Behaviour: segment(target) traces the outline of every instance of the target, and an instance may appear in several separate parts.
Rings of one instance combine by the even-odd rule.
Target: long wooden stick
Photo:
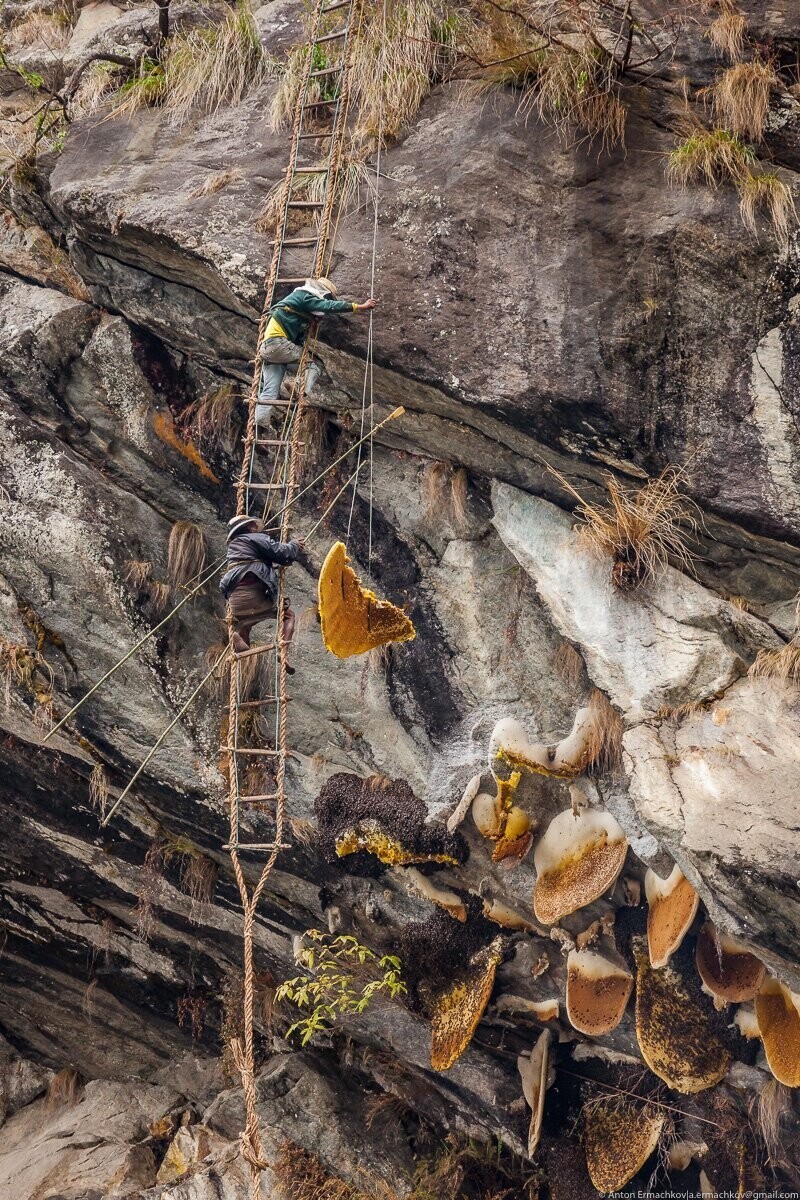
[[[229,651],[227,645],[211,668],[184,703],[176,715],[159,737],[126,785],[119,797],[100,823],[104,828],[148,763],[153,757],[167,736],[184,714],[227,655]]]
[[[342,454],[330,463],[319,475],[300,491],[294,495],[290,505],[286,505],[276,513],[270,515],[270,521],[273,522],[285,512],[287,508],[295,504],[299,498],[305,494],[319,482],[334,468],[340,463],[353,451],[374,435],[382,426],[405,413],[404,407],[398,406],[390,414],[375,425],[362,437],[354,443]]]
[[[46,735],[43,739],[44,744],[55,734],[102,685],[107,680],[163,627],[197,592],[201,590],[210,579],[221,569],[225,562],[223,558],[216,562],[197,586],[193,589],[172,609],[170,613],[155,626],[143,637],[112,667],[92,687]]]
[[[103,684],[161,629],[168,623],[171,619],[225,564],[225,557],[215,561],[209,572],[167,615],[143,637],[113,666],[92,687],[53,727],[42,740],[44,744],[61,728]],[[293,498],[292,505],[301,496],[305,494],[318,483],[335,467],[386,423],[404,414],[405,409],[400,405],[336,459],[331,462],[323,471]],[[290,505],[286,505],[272,516],[271,521],[279,518]],[[331,505],[323,515],[323,519],[330,510]],[[314,531],[321,522],[314,526]]]

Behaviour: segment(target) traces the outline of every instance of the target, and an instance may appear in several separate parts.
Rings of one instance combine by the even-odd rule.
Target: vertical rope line
[[[257,348],[250,394],[248,420],[243,451],[243,462],[237,487],[236,502],[237,516],[246,511],[250,463],[254,450],[256,405],[261,371],[258,353],[266,326],[282,254],[291,195],[291,186],[295,170],[306,95],[310,76],[313,66],[313,49],[319,25],[324,0],[316,0],[312,18],[314,33],[309,42],[307,58],[298,91],[293,124],[290,154],[284,179],[280,205],[281,216],[276,225],[276,238],[269,270],[265,283],[265,300],[258,326]]]
[[[379,208],[380,169],[383,132],[383,100],[384,96],[387,19],[386,0],[382,2],[381,48],[379,72],[379,105],[376,162],[376,170],[370,279],[370,296],[374,296]],[[374,423],[374,408],[373,389],[374,383],[373,360],[374,336],[374,314],[370,310],[361,408],[360,435],[363,439],[367,409],[367,395],[369,391],[369,420],[370,428]],[[372,555],[373,494],[374,488],[373,451],[373,437],[370,433],[367,450],[370,468],[369,487],[368,554],[367,563],[369,571]],[[346,541],[349,546],[351,530],[358,490],[358,471],[362,456],[362,447],[359,447],[356,473],[347,524]]]
[[[380,71],[378,129],[375,190],[370,287],[370,296],[374,295],[375,286],[380,194],[382,144],[383,140],[384,108],[384,94],[386,71],[387,0],[383,0],[382,13]],[[374,435],[370,433],[368,450],[369,456],[369,505],[367,570],[371,573],[373,533],[374,483]],[[374,425],[374,363],[373,312],[369,312],[368,355],[369,385],[369,416],[370,430]]]
[[[287,715],[286,645],[283,635],[283,620],[286,607],[284,568],[278,571],[275,673],[276,724],[275,748],[277,752],[275,842],[251,894],[239,859],[239,823],[238,730],[241,695],[239,663],[232,654],[229,687],[229,735],[228,740],[230,844],[232,865],[240,893],[244,917],[243,943],[243,1038],[231,1040],[231,1049],[242,1080],[245,1109],[245,1127],[240,1136],[240,1149],[250,1168],[252,1200],[262,1200],[261,1173],[269,1165],[264,1158],[257,1109],[254,1052],[254,985],[253,930],[257,906],[282,845],[285,814],[285,788]],[[281,194],[281,219],[276,226],[276,239],[265,289],[265,300],[260,319],[241,469],[236,492],[237,515],[249,511],[249,494],[256,449],[256,409],[261,372],[259,353],[280,269],[306,97],[313,64],[314,47],[320,31],[324,0],[316,0],[308,53],[296,103],[289,160]],[[320,275],[330,233],[350,101],[352,46],[357,12],[360,29],[364,1],[351,0],[347,18],[340,87],[333,118],[325,192],[317,228],[313,275]],[[317,328],[312,326],[303,348],[283,423],[284,455],[274,455],[272,483],[280,470],[283,481],[282,541],[287,539],[292,505],[297,488],[296,473],[300,420],[304,408],[305,378],[309,355],[316,346]],[[264,508],[266,517],[277,488],[267,490]],[[228,610],[228,635],[231,642],[235,621]]]

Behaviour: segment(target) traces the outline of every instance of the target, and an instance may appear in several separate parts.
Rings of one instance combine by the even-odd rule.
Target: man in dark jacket
[[[257,425],[266,423],[269,419],[271,403],[278,399],[282,382],[288,366],[299,363],[312,321],[329,314],[362,313],[375,308],[376,301],[373,297],[362,303],[338,300],[335,286],[327,278],[307,279],[303,286],[295,289],[283,300],[273,306],[259,353],[262,364],[256,416]],[[305,395],[310,393],[322,370],[321,360],[308,355],[305,380]]]
[[[262,531],[262,522],[247,515],[232,518],[228,524],[226,572],[220,581],[220,589],[227,600],[234,625],[232,640],[234,652],[241,653],[250,648],[250,632],[253,626],[264,620],[277,618],[278,580],[275,566],[289,566],[296,561],[302,547],[301,539],[293,539],[286,543],[276,541]],[[289,606],[289,600],[284,598],[281,639],[287,643],[292,639],[295,623],[295,615]],[[288,673],[294,673],[294,668],[287,667]]]

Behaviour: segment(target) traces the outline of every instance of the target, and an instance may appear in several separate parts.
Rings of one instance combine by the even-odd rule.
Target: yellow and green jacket
[[[302,345],[307,338],[310,322],[314,319],[328,314],[351,313],[355,312],[357,306],[355,302],[320,298],[304,287],[299,287],[270,309],[270,319],[264,337],[284,336],[296,344]]]

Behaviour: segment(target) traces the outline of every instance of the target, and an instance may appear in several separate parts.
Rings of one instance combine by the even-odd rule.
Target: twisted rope
[[[262,1200],[261,1173],[270,1165],[263,1152],[257,1108],[254,1050],[254,978],[253,927],[258,904],[279,852],[273,848],[250,894],[239,857],[239,786],[237,753],[239,731],[240,679],[239,662],[232,654],[228,707],[229,732],[227,741],[230,853],[243,911],[243,1038],[231,1039],[231,1052],[242,1081],[246,1125],[239,1138],[241,1152],[250,1167],[251,1200]],[[260,350],[279,272],[288,218],[292,181],[295,174],[304,103],[313,64],[313,49],[319,27],[324,0],[316,0],[312,18],[314,30],[296,100],[290,154],[280,198],[281,219],[277,222],[275,243],[265,286],[265,302],[261,313],[241,466],[236,493],[237,516],[249,511],[249,489],[257,438],[256,410],[261,372]],[[350,72],[356,8],[355,0],[349,11],[338,102],[335,110],[325,194],[317,229],[317,243],[312,275],[320,275],[329,236],[343,152],[350,93]],[[287,678],[286,643],[283,636],[283,619],[288,607],[284,590],[284,569],[278,571],[278,595],[276,629],[276,694],[278,705],[275,747],[278,752],[276,779],[275,846],[281,846],[284,826],[287,717]],[[317,330],[313,327],[304,346],[283,424],[282,439],[289,443],[282,465],[284,480],[281,538],[287,541],[292,506],[297,490],[297,456],[301,415],[305,406],[305,376],[312,347],[316,345]],[[234,621],[228,612],[228,635],[231,644]],[[273,465],[273,483],[279,470],[279,454]],[[363,11],[363,0],[358,10],[359,28]],[[265,518],[272,500],[268,499],[265,505]]]

